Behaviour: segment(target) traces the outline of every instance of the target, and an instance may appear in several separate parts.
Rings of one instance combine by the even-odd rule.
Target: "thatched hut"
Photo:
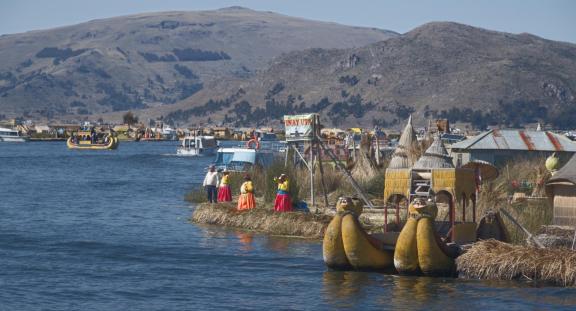
[[[425,170],[443,168],[454,168],[452,161],[452,157],[449,156],[447,151],[439,136],[436,136],[433,142],[420,159],[414,164],[413,169],[418,170]]]
[[[576,155],[574,155],[563,167],[548,180],[545,187],[546,193],[550,199],[553,206],[553,225],[576,226]]]
[[[417,139],[415,131],[412,125],[412,117],[410,116],[404,129],[399,139],[398,146],[393,154],[388,167],[390,169],[403,169],[410,168],[414,164],[417,159],[417,155],[414,154],[414,146],[417,142]]]

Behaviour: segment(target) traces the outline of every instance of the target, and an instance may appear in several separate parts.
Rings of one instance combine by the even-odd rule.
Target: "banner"
[[[316,125],[314,121],[318,114],[304,114],[302,115],[285,115],[284,117],[285,133],[286,141],[308,141],[314,138],[315,129]]]

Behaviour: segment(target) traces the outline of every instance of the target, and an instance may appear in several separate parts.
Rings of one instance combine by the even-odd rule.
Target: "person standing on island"
[[[274,181],[278,184],[277,191],[277,195],[275,201],[274,210],[277,212],[287,212],[292,211],[292,204],[291,199],[289,193],[289,182],[285,174],[281,174],[278,178],[274,178]]]
[[[207,193],[208,201],[211,203],[217,203],[217,189],[216,189],[219,183],[218,173],[217,172],[214,165],[210,165],[207,173],[205,177],[203,182],[203,186],[205,189]]]
[[[232,198],[231,191],[229,183],[229,172],[225,170],[224,169],[223,174],[218,191],[218,202],[231,202]]]
[[[238,201],[237,210],[247,210],[255,208],[256,204],[254,194],[254,190],[250,175],[246,174],[244,177],[245,182],[241,185],[240,192],[241,192]]]

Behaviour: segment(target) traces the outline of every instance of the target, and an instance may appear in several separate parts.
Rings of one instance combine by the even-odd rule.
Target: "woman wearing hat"
[[[217,203],[217,186],[219,182],[218,178],[218,174],[214,165],[210,165],[207,173],[203,182],[203,185],[206,190],[207,194],[208,200],[211,203]]]
[[[229,184],[229,173],[226,169],[225,171],[224,169],[223,174],[218,191],[218,202],[231,202],[232,200],[231,190]]]
[[[254,190],[250,175],[246,174],[244,177],[245,182],[241,186],[240,191],[241,193],[239,197],[238,201],[237,210],[246,210],[250,209],[255,208],[256,204],[254,194]]]
[[[278,178],[274,178],[274,180],[278,185],[277,191],[277,195],[275,201],[274,210],[278,212],[287,212],[292,211],[292,204],[291,199],[289,193],[289,182],[285,174],[281,174]]]

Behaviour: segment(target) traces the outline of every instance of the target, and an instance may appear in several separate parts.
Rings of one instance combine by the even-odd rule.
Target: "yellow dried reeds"
[[[220,225],[238,228],[277,235],[290,236],[294,236],[319,239],[323,238],[324,232],[332,217],[325,215],[319,215],[308,213],[294,212],[280,213],[264,208],[257,208],[245,211],[237,211],[234,204],[218,203],[220,204],[201,204],[196,207],[192,216],[191,221],[197,223]]]
[[[514,245],[494,240],[487,240],[474,243],[464,254],[457,258],[456,263],[459,276],[467,278],[484,279],[516,280],[522,279],[562,286],[576,286],[576,252],[568,249],[541,249],[533,247]]]

